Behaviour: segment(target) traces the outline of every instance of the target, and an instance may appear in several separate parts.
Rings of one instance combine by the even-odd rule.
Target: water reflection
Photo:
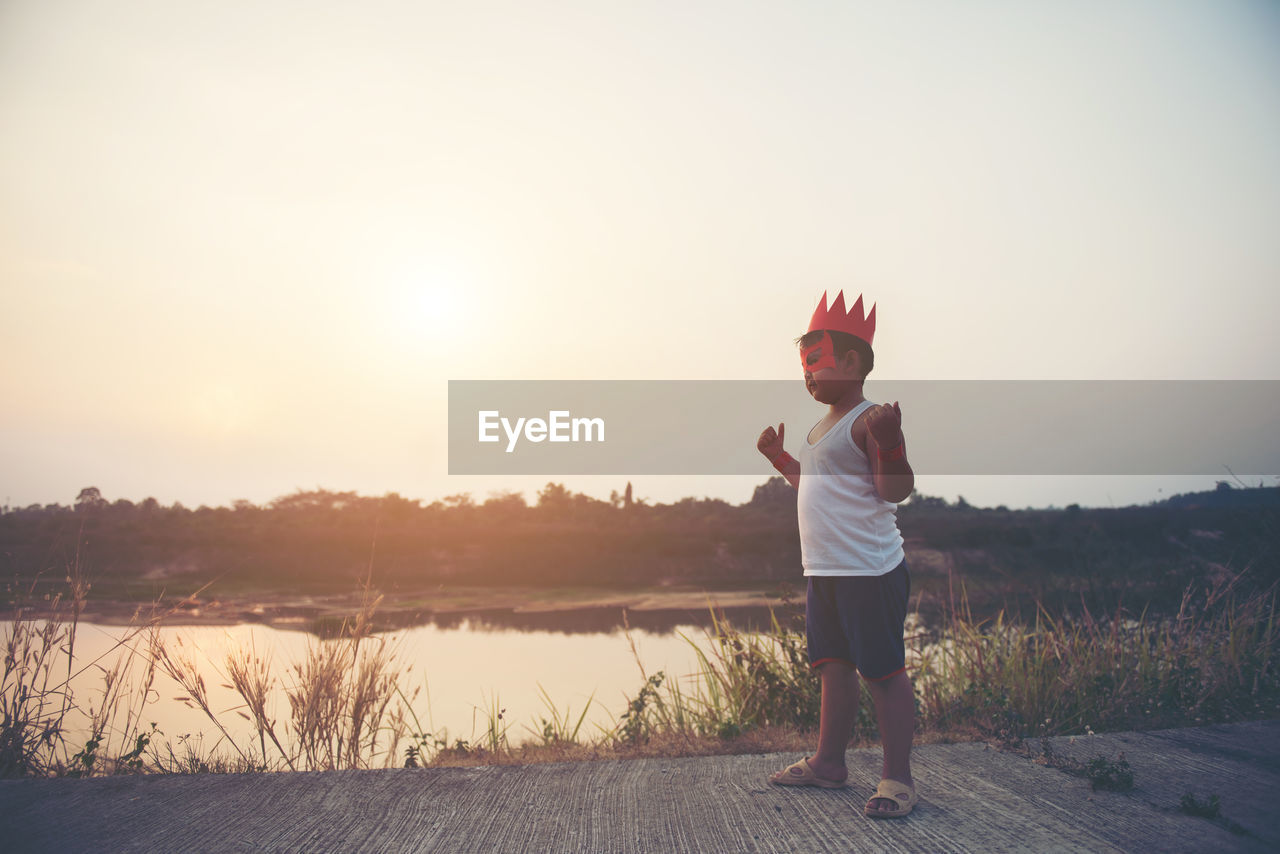
[[[622,630],[625,625],[654,634],[669,635],[682,628],[709,628],[712,624],[712,613],[708,608],[694,609],[652,609],[634,610],[615,607],[598,607],[540,611],[528,611],[508,609],[485,609],[472,611],[431,614],[425,624],[447,629],[467,625],[486,631],[514,630],[528,632],[535,631],[574,634],[614,633]],[[725,617],[734,626],[747,631],[765,631],[770,625],[771,613],[768,607],[741,606],[716,609],[716,614]],[[793,610],[778,609],[776,613],[780,622],[786,620]]]
[[[437,622],[377,634],[370,642],[388,644],[399,665],[410,668],[403,687],[418,692],[412,706],[424,730],[449,739],[475,741],[485,730],[490,710],[501,709],[512,745],[536,738],[541,718],[551,716],[542,695],[550,697],[559,715],[571,714],[574,720],[590,702],[582,735],[591,739],[612,728],[648,675],[663,671],[668,679],[689,685],[698,670],[698,651],[712,648],[704,626],[679,618],[694,611],[627,611],[631,632],[623,632],[620,607],[556,612],[520,612],[497,610],[445,615]],[[229,626],[166,626],[159,629],[162,644],[188,652],[209,690],[209,703],[232,738],[240,744],[257,744],[250,723],[240,716],[245,701],[226,683],[227,653],[247,647],[270,659],[277,684],[268,713],[283,725],[289,720],[289,702],[279,685],[291,683],[310,646],[324,642],[307,632],[278,629],[256,623]],[[144,728],[153,720],[168,741],[203,732],[205,746],[218,743],[222,733],[203,713],[180,700],[184,692],[171,678],[159,673],[139,716]],[[82,664],[102,657],[104,666],[129,651],[115,646],[129,632],[126,627],[80,624],[75,654]],[[78,705],[94,706],[103,686],[99,669],[91,666],[73,683]],[[768,609],[726,609],[734,625],[767,624]],[[130,645],[135,651],[135,667],[145,664],[145,637],[136,637]]]

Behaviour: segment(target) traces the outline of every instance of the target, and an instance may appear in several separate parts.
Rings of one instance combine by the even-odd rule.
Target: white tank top
[[[798,492],[798,520],[804,572],[806,576],[874,576],[891,572],[904,559],[903,540],[896,524],[896,504],[884,500],[876,493],[869,459],[851,437],[851,425],[873,402],[865,401],[855,407],[815,443],[810,444],[807,433],[801,443],[799,462],[801,470]]]

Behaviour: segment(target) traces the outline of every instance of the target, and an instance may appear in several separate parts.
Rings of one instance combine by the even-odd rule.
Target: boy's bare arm
[[[901,429],[901,409],[896,401],[893,405],[882,404],[871,407],[864,418],[867,430],[866,452],[871,464],[876,491],[884,500],[896,503],[904,501],[914,489],[914,474],[905,454],[905,438]]]
[[[785,452],[783,445],[783,441],[785,433],[785,425],[781,422],[776,430],[772,427],[765,428],[758,440],[757,448],[786,479],[792,486],[798,488],[801,470],[798,461]]]

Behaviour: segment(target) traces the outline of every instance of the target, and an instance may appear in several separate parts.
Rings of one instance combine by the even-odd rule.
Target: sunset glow
[[[1280,259],[1271,234],[1280,206],[1280,69],[1274,48],[1280,17],[1274,4],[1135,1],[1117,7],[881,4],[693,5],[675,16],[663,7],[395,4],[315,10],[292,0],[243,7],[10,1],[0,9],[0,331],[7,368],[0,375],[0,496],[11,505],[70,501],[88,483],[110,496],[224,506],[239,497],[263,503],[305,484],[422,497],[542,488],[546,479],[448,476],[445,396],[449,379],[796,379],[794,342],[823,290],[861,292],[879,305],[876,379],[1277,379]],[[1012,505],[1152,500],[1164,491],[1213,485],[1156,479],[930,480],[921,491]],[[662,500],[711,494],[742,502],[770,471],[755,478],[635,478],[639,494]],[[603,498],[620,483],[582,477],[570,485]],[[772,413],[742,426],[746,444]],[[904,400],[907,431],[944,429],[914,422]]]

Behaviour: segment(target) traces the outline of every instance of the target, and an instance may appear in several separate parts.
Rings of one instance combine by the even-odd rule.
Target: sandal
[[[914,787],[888,778],[881,780],[874,795],[868,801],[864,809],[864,815],[873,818],[896,818],[905,816],[910,813],[919,800]],[[871,808],[871,801],[876,799],[884,799],[893,801],[897,806],[896,810],[888,811]]]
[[[790,786],[812,786],[830,789],[842,788],[846,787],[846,782],[826,779],[817,776],[808,762],[807,758],[803,758],[782,771],[776,773],[770,778],[770,782],[777,785]]]

